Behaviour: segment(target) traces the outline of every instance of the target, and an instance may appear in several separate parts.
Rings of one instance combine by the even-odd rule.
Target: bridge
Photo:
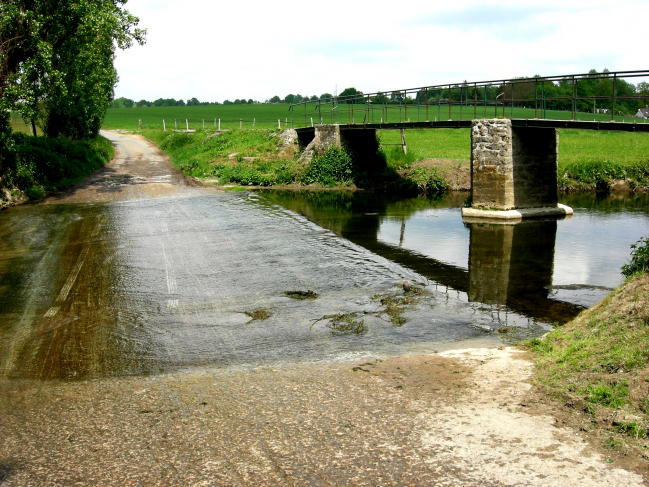
[[[297,133],[304,161],[330,147],[346,147],[359,152],[377,150],[376,130],[401,130],[404,148],[403,131],[407,129],[471,128],[471,207],[462,209],[463,217],[507,220],[531,217],[572,214],[572,209],[558,203],[557,170],[559,147],[558,128],[639,132],[649,133],[648,121],[624,113],[635,108],[645,106],[649,100],[649,93],[638,93],[628,80],[649,79],[649,70],[576,74],[557,76],[456,83],[365,94],[361,93],[338,97],[304,101],[290,106],[291,122]],[[297,113],[304,106],[304,119]]]

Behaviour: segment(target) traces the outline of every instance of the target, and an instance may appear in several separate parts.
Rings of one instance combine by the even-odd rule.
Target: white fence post
[[[242,127],[242,119],[240,119],[240,130]]]
[[[253,129],[255,127],[255,123],[256,119],[254,117],[253,119]]]
[[[220,132],[221,128],[221,119],[218,119],[218,129]]]
[[[163,124],[163,131],[166,131],[166,128],[164,119],[162,120]]]
[[[281,129],[281,121],[282,120],[278,119],[278,128]]]
[[[313,117],[311,117],[311,127],[313,127],[314,126],[313,121]]]
[[[189,131],[188,123],[188,119],[186,119],[186,131]]]
[[[138,121],[138,130],[140,130],[141,132],[142,128],[142,122],[140,118]]]
[[[203,118],[202,120],[202,128],[204,131],[205,127],[205,122]]]

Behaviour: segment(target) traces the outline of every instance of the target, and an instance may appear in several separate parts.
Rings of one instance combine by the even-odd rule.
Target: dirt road
[[[313,361],[285,359],[292,349],[309,341],[303,307],[281,315],[285,302],[272,297],[292,282],[306,285],[326,275],[335,290],[323,292],[321,313],[328,313],[327,306],[365,306],[355,288],[341,286],[334,270],[308,270],[309,250],[299,252],[300,267],[272,252],[285,240],[304,238],[279,228],[277,239],[250,242],[262,224],[260,219],[251,223],[253,230],[231,247],[233,236],[228,217],[226,204],[217,208],[223,219],[205,242],[188,252],[172,253],[181,240],[168,240],[175,229],[156,217],[174,207],[148,203],[134,207],[132,202],[184,198],[194,209],[189,222],[207,211],[191,198],[213,193],[212,189],[188,187],[162,154],[141,139],[111,133],[119,154],[113,162],[80,185],[41,204],[57,211],[11,209],[1,216],[0,231],[26,227],[0,256],[0,486],[111,485],[281,486],[285,485],[614,486],[645,486],[646,465],[628,464],[593,446],[584,432],[562,426],[553,415],[554,404],[540,402],[530,394],[531,363],[522,352],[509,348],[480,348],[398,356],[374,352],[345,354],[323,338],[313,342]],[[245,319],[239,310],[256,302],[277,303],[278,315],[267,322]],[[289,270],[275,275],[265,271],[251,277],[245,266],[255,251]],[[46,223],[69,226],[74,243],[40,229]],[[387,264],[363,254],[373,276],[391,277]],[[273,345],[266,334],[271,324],[293,348]],[[203,241],[203,234],[180,226],[175,232],[186,240]],[[223,286],[221,274],[236,256],[236,273]],[[336,258],[352,265],[359,257],[336,248]],[[22,269],[30,269],[28,284],[21,285]],[[317,240],[333,246],[320,232],[307,249]],[[331,347],[336,353],[319,355],[321,347]],[[216,331],[208,326],[212,322],[227,323]],[[235,360],[243,355],[257,357],[254,361]],[[181,258],[187,275],[178,273]],[[313,261],[325,259],[324,249]]]

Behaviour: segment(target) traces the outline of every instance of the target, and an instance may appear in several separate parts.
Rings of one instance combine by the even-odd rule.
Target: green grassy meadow
[[[314,123],[318,124],[322,116],[322,123],[371,123],[407,121],[466,120],[474,118],[474,110],[472,106],[452,106],[450,117],[448,106],[429,105],[427,111],[425,105],[414,105],[402,106],[388,105],[388,109],[376,104],[368,111],[365,105],[340,105],[334,110],[332,105],[322,105],[318,110],[315,104],[296,106],[293,111],[289,111],[289,104],[256,104],[254,105],[219,105],[129,108],[109,108],[102,127],[106,129],[115,129],[138,130],[138,120],[142,120],[142,129],[162,129],[162,121],[165,121],[167,129],[173,129],[175,120],[183,130],[187,119],[190,129],[203,128],[203,120],[206,128],[214,128],[215,120],[221,119],[221,128],[228,129],[239,127],[240,120],[243,128],[252,128],[254,119],[255,127],[278,128],[278,118],[282,123],[282,127],[289,126],[299,127],[310,126],[312,117]],[[534,108],[511,108],[505,107],[505,116],[519,118],[543,117],[542,109],[535,112]],[[583,121],[610,121],[611,115],[582,113],[577,113],[576,118]],[[475,114],[479,118],[494,118],[494,106],[486,107],[476,107]],[[548,111],[545,118],[567,120],[573,115],[570,111]],[[625,122],[648,123],[644,120],[632,117],[615,117],[616,121]],[[502,107],[499,106],[497,116],[503,116]]]
[[[649,185],[649,133],[614,132],[560,129],[559,186],[564,190],[592,190],[614,180],[627,180],[632,187]],[[305,125],[305,113],[303,107],[296,107],[296,112],[289,112],[287,104],[258,104],[254,105],[230,105],[109,109],[103,125],[105,129],[138,130],[138,120],[142,120],[142,128],[153,141],[162,136],[162,120],[165,120],[167,133],[171,132],[177,123],[179,129],[185,129],[187,119],[189,128],[204,133],[214,131],[220,118],[222,129],[237,130],[240,126],[247,132],[254,128],[267,131],[277,129],[280,119],[282,128]],[[396,144],[400,143],[399,130],[380,130],[379,135],[389,165],[398,169],[409,169],[414,162],[430,159],[449,159],[457,162],[468,169],[470,154],[470,129],[446,129],[424,130],[411,129],[404,131],[409,154],[405,158]],[[380,122],[382,117],[395,122],[401,120],[426,120],[426,107],[413,105],[406,107],[391,106],[389,112],[376,107],[368,113],[365,105],[345,105],[332,112],[332,105],[322,105],[319,111],[312,110],[316,105],[307,105],[306,125],[310,125],[312,116],[316,124],[322,115],[323,123],[357,121]],[[473,118],[473,107],[463,107],[462,111],[456,106],[451,109],[452,119]],[[438,116],[448,117],[448,107],[428,106],[428,119],[433,120]],[[231,152],[247,153],[247,136],[237,139],[244,145],[230,144]],[[579,113],[576,117],[584,120],[610,120],[610,116]],[[534,117],[534,109],[514,108],[514,117]],[[569,119],[571,112],[546,112],[547,117]],[[635,121],[642,124],[639,119],[616,117],[621,122]],[[486,115],[493,116],[493,107],[488,107]],[[477,109],[477,116],[485,116],[484,110]],[[511,115],[511,110],[507,108],[504,115]],[[153,136],[158,131],[161,136]]]

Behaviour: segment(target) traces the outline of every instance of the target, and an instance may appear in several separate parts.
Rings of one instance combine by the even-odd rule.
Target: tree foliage
[[[344,100],[345,96],[349,98],[345,101],[349,104],[364,103],[364,99],[362,98],[363,92],[358,90],[353,87],[351,87],[343,90],[338,96]]]
[[[75,140],[96,135],[106,110],[112,102],[113,88],[118,78],[113,65],[115,49],[127,49],[134,42],[144,44],[145,31],[137,28],[139,20],[122,7],[127,0],[85,0],[81,2],[69,0],[0,0],[0,137],[9,133],[7,114],[9,110],[19,111],[26,120],[37,121],[48,136],[65,136]]]

